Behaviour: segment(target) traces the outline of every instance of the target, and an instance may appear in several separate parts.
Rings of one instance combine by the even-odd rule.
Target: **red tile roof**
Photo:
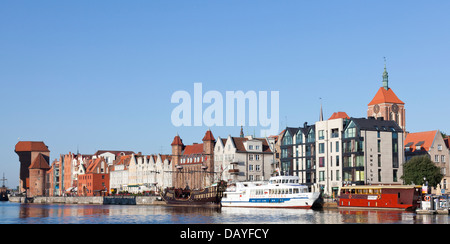
[[[388,88],[388,90],[387,91],[384,87],[380,87],[380,88],[373,99],[372,100],[368,105],[372,105],[384,103],[389,103],[402,104],[406,104],[400,100],[395,94],[392,89]]]
[[[203,152],[203,144],[194,144],[190,145],[186,145],[184,150],[183,155],[200,154],[204,153]]]
[[[47,161],[41,153],[39,153],[39,154],[31,164],[29,167],[29,169],[50,169],[50,167]]]
[[[178,134],[174,137],[174,139],[171,145],[173,146],[176,145],[183,145],[182,141]]]
[[[100,167],[100,163],[103,161],[104,163],[104,159],[105,158],[101,157],[96,159],[95,160],[93,163],[89,164],[88,168],[86,169],[86,173],[96,173],[95,170],[96,168]]]
[[[43,141],[20,141],[16,144],[15,149],[16,152],[23,151],[34,151],[45,152],[49,152],[48,148]]]
[[[408,133],[406,137],[404,144],[406,148],[408,144],[412,144],[409,147],[411,152],[415,151],[416,149],[416,145],[420,142],[424,142],[421,146],[424,150],[428,151],[429,149],[433,144],[435,138],[438,132],[439,131],[436,130],[432,131],[422,132],[412,133]]]
[[[204,139],[203,137],[202,141],[215,141],[215,139],[211,131],[209,129],[205,134]]]
[[[338,119],[341,118],[346,119],[350,119],[350,117],[344,112],[334,112],[330,118],[328,120]]]

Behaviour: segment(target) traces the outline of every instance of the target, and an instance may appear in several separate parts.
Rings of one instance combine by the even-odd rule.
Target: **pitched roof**
[[[116,155],[117,156],[126,155],[130,155],[135,153],[132,151],[127,151],[111,150],[99,150],[93,155],[97,155],[97,156],[101,154],[106,153],[108,152]]]
[[[50,169],[50,167],[47,161],[43,155],[44,154],[39,153],[37,157],[35,159],[31,164],[29,167],[29,169]]]
[[[240,137],[231,137],[236,148],[237,152],[247,152],[244,143],[245,142],[249,140],[249,138],[245,137],[244,138]],[[253,140],[258,140],[262,142],[262,152],[272,152],[265,138],[253,138]]]
[[[411,152],[415,151],[416,150],[416,146],[421,146],[424,150],[428,151],[432,146],[438,131],[436,130],[432,131],[420,132],[412,133],[408,133],[405,140],[405,147],[409,147]]]
[[[340,119],[338,118],[346,119],[350,119],[350,117],[344,112],[340,112],[340,111],[338,112],[334,112],[330,118],[327,120]]]
[[[20,141],[16,144],[15,149],[16,152],[23,151],[35,151],[46,152],[50,152],[48,148],[43,141]]]
[[[172,141],[171,146],[178,145],[183,145],[182,141],[178,134],[174,137],[173,143]]]
[[[368,105],[372,105],[384,103],[389,103],[402,104],[406,104],[398,98],[391,88],[388,88],[387,91],[384,87],[380,87],[380,88],[373,99],[372,100]]]
[[[190,145],[186,145],[183,152],[183,155],[200,154],[204,153],[203,152],[203,142],[202,144],[198,144],[197,143]]]
[[[393,128],[396,132],[401,132],[403,131],[395,121],[386,120],[382,120],[373,118],[351,118],[351,122],[352,121],[356,124],[357,124],[358,128],[362,130],[375,131],[392,131]],[[350,123],[346,125],[348,126]]]
[[[204,139],[203,137],[202,141],[215,141],[215,139],[211,131],[209,129],[205,134]]]
[[[86,168],[86,173],[95,173],[95,168],[96,170],[99,166],[100,168],[100,164],[103,160],[104,163],[104,159],[101,157],[96,159],[95,160],[95,161],[90,164],[89,165],[87,169]]]

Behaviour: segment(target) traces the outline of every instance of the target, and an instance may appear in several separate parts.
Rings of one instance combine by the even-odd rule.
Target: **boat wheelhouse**
[[[338,205],[341,208],[371,208],[394,209],[414,210],[420,206],[421,194],[421,186],[409,185],[395,185],[391,186],[375,185],[367,185],[363,186],[349,186],[341,187]]]
[[[308,187],[299,184],[299,178],[296,176],[279,176],[270,178],[269,183],[240,182],[236,183],[235,186],[230,187],[224,192],[224,196],[222,199],[222,207],[255,207],[278,208],[320,208],[322,203],[319,192],[314,193],[308,192]]]

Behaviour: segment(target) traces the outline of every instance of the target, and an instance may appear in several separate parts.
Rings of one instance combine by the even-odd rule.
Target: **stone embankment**
[[[19,197],[11,196],[8,200],[12,202],[25,203],[50,204],[89,204],[112,205],[159,205],[166,204],[162,201],[158,200],[158,197],[154,196],[121,196],[111,197],[113,196],[103,197],[99,196],[95,197],[37,197],[31,198]]]

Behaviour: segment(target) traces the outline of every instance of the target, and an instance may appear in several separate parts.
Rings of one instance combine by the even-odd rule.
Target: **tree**
[[[421,156],[414,156],[404,164],[403,172],[403,176],[401,177],[406,184],[411,184],[424,185],[424,176],[428,182],[428,185],[435,187],[442,181],[443,175],[440,171],[440,168],[435,165],[431,160],[428,155]]]

